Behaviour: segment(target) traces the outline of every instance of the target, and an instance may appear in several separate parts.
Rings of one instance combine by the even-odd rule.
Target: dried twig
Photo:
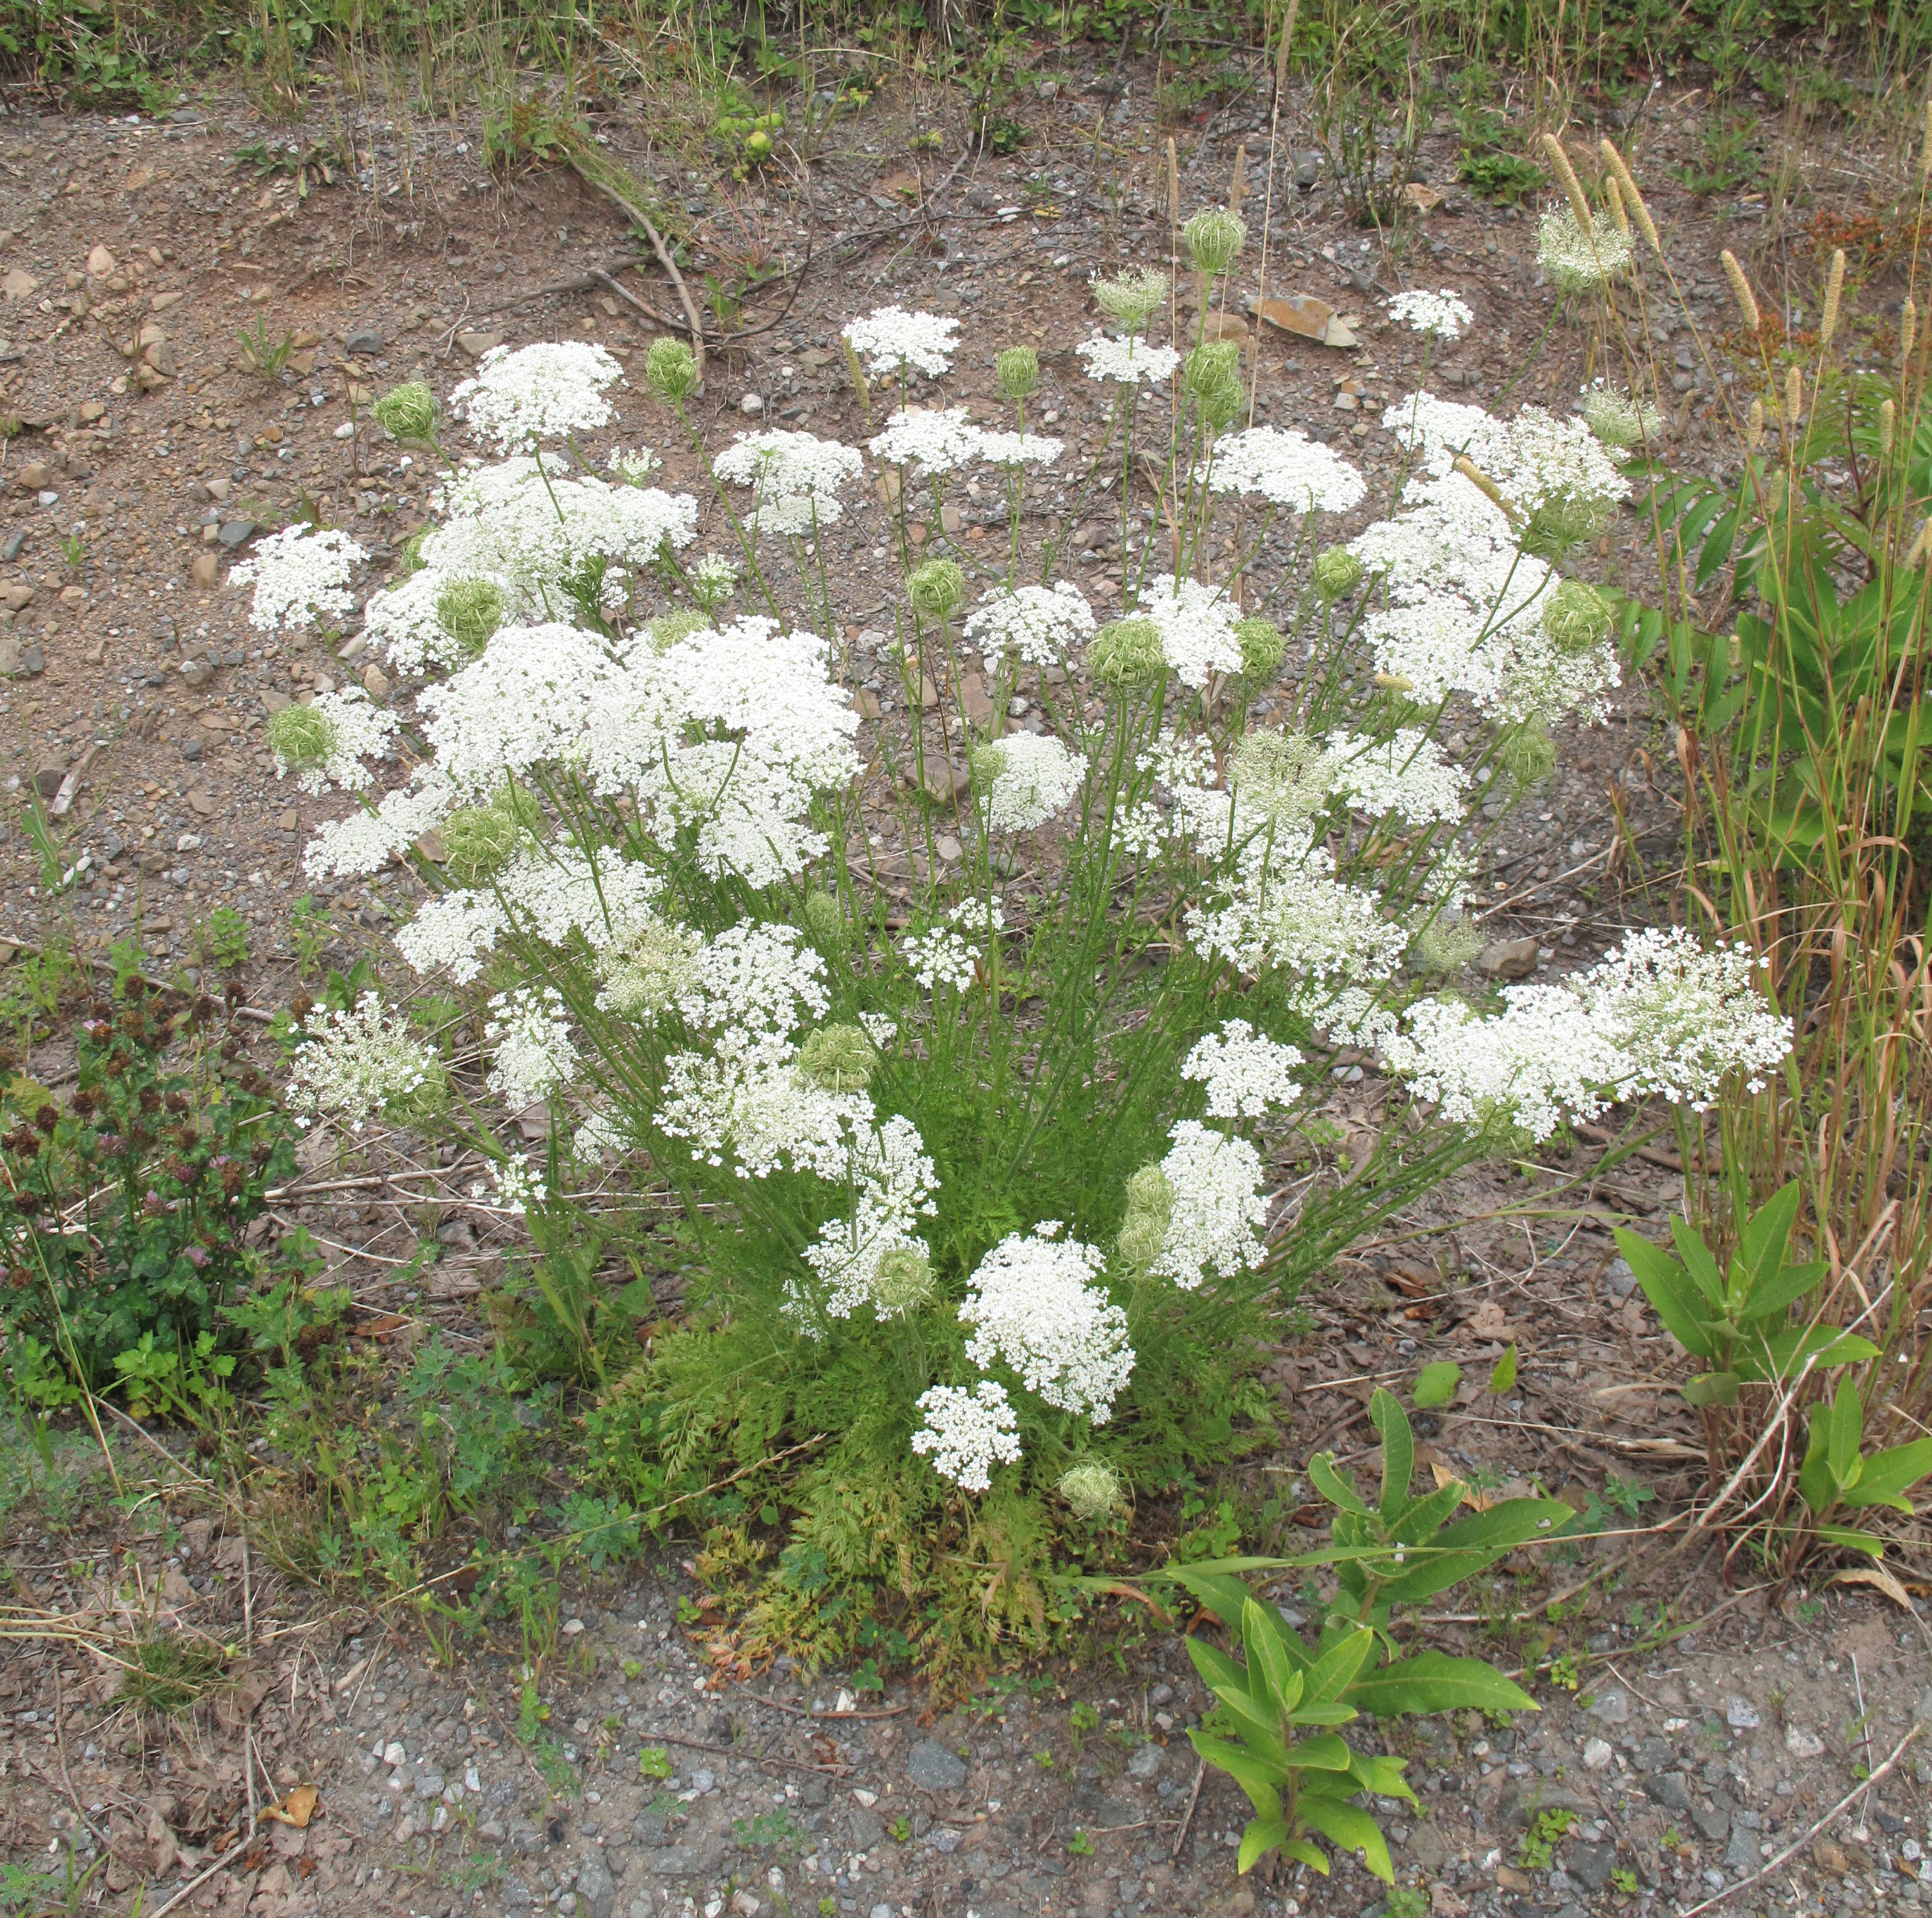
[[[1204,1778],[1205,1761],[1198,1761],[1196,1776],[1186,1809],[1170,1855],[1171,1862],[1178,1860],[1192,1823]]]
[[[610,182],[602,178],[577,155],[571,155],[569,164],[581,179],[610,200],[644,230],[659,262],[672,282],[686,315],[696,366],[698,390],[703,389],[706,367],[704,332],[701,318],[683,278],[656,227],[644,210]]]

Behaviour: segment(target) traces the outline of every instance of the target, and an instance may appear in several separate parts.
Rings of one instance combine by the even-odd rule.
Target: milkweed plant
[[[1082,473],[1028,410],[1042,376],[1034,350],[1000,353],[993,413],[947,401],[958,323],[888,307],[850,323],[847,344],[898,404],[862,449],[779,428],[706,445],[688,350],[659,338],[632,395],[616,357],[589,343],[495,350],[447,401],[453,425],[488,452],[448,470],[407,577],[367,601],[368,641],[420,687],[413,776],[380,795],[362,756],[392,729],[361,701],[320,698],[272,735],[285,770],[355,797],[305,851],[316,881],[412,862],[431,892],[397,943],[423,978],[476,994],[490,1109],[549,1116],[540,1154],[486,1139],[500,1202],[546,1233],[614,1229],[574,1192],[619,1175],[675,1218],[682,1304],[589,1412],[598,1469],[629,1496],[754,1469],[717,1507],[707,1561],[744,1604],[743,1633],[810,1660],[843,1652],[889,1614],[935,1661],[1001,1637],[1040,1643],[1070,1615],[1057,1568],[1126,1550],[1136,1506],[1266,1436],[1265,1399],[1247,1379],[1270,1309],[1369,1225],[1495,1145],[1640,1096],[1706,1103],[1727,1074],[1760,1075],[1785,1049],[1746,953],[1646,932],[1591,971],[1473,1004],[1447,989],[1478,944],[1466,906],[1488,797],[1547,767],[1552,724],[1598,716],[1618,676],[1608,606],[1567,568],[1576,536],[1628,494],[1617,455],[1585,422],[1526,406],[1509,421],[1418,392],[1386,414],[1408,462],[1389,512],[1344,543],[1330,529],[1367,498],[1365,477],[1326,444],[1252,416],[1235,344],[1150,338],[1169,299],[1163,275],[1132,271],[1093,286],[1102,325],[1066,364],[1112,407],[1106,443]],[[313,1025],[297,1061],[308,1111],[360,1124],[384,1088],[442,1082],[398,1017],[365,1001],[353,1021]],[[313,534],[256,560],[256,605],[302,614],[346,584],[351,556]],[[880,560],[898,577],[881,656],[892,709],[862,718],[861,664],[838,609],[874,603]],[[586,451],[620,410],[694,451],[705,497],[667,489],[650,450]],[[1099,513],[1118,564],[1105,594],[1066,575],[1071,527]],[[949,533],[984,479],[1007,508],[1004,538]],[[862,519],[874,564],[844,581],[830,535]],[[1232,263],[1225,218],[1204,241],[1208,274]],[[382,1070],[331,1067],[330,1049],[352,1043]],[[662,1263],[664,1235],[636,1234],[636,1269]]]

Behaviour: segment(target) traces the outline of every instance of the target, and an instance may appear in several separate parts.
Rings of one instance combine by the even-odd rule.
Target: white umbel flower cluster
[[[1183,1079],[1204,1083],[1207,1089],[1205,1109],[1210,1118],[1232,1120],[1262,1118],[1271,1108],[1284,1108],[1299,1100],[1302,1088],[1294,1072],[1306,1062],[1298,1049],[1257,1034],[1247,1022],[1237,1018],[1225,1022],[1218,1034],[1205,1034],[1189,1052],[1180,1069]]]
[[[990,1487],[992,1466],[996,1463],[1016,1463],[1022,1454],[1015,1414],[1004,1387],[997,1380],[981,1379],[972,1390],[942,1385],[928,1388],[916,1403],[926,1422],[910,1439],[911,1451],[930,1458],[934,1470],[968,1492],[984,1492]]]
[[[1384,1063],[1453,1123],[1480,1124],[1499,1117],[1541,1141],[1568,1119],[1587,1119],[1626,1099],[1655,1095],[1702,1110],[1714,1101],[1725,1078],[1740,1073],[1754,1092],[1790,1049],[1790,1025],[1767,1005],[1755,986],[1759,963],[1744,947],[1704,949],[1679,929],[1633,933],[1619,952],[1562,985],[1527,984],[1504,988],[1503,1010],[1485,1018],[1455,1000],[1426,999],[1409,1009],[1402,1031],[1384,1042]]]
[[[804,532],[835,522],[842,511],[836,497],[838,488],[858,475],[863,464],[856,449],[806,433],[772,429],[751,435],[742,434],[714,461],[714,471],[724,482],[754,489],[754,510],[760,526],[786,534]]]
[[[354,602],[347,587],[352,566],[368,558],[364,550],[338,529],[312,530],[297,524],[258,541],[250,557],[231,569],[229,578],[233,585],[254,584],[249,622],[256,630],[272,632],[306,629],[319,617],[340,620],[350,612]]]
[[[1095,617],[1088,602],[1077,587],[1066,581],[1050,587],[1024,587],[988,595],[964,623],[964,635],[980,644],[988,671],[998,671],[1009,654],[1036,667],[1065,662],[1095,629]]]
[[[1184,1290],[1196,1290],[1210,1277],[1232,1278],[1260,1263],[1268,1204],[1260,1190],[1264,1172],[1259,1154],[1251,1142],[1186,1120],[1171,1131],[1172,1148],[1160,1165],[1174,1196],[1166,1240],[1151,1270]]]
[[[1051,466],[1055,463],[1064,450],[1064,442],[1054,437],[1017,431],[980,429],[979,434],[979,455],[986,463],[1017,468],[1028,465]]]
[[[427,1089],[441,1086],[441,1063],[433,1050],[411,1036],[404,1022],[386,1015],[380,993],[363,992],[352,1010],[315,1008],[298,1028],[298,1046],[292,1063],[287,1094],[288,1106],[298,1125],[305,1128],[318,1120],[332,1121],[357,1133],[392,1107],[404,1105]]]
[[[1384,740],[1340,731],[1328,736],[1328,748],[1333,789],[1352,806],[1372,816],[1396,815],[1413,827],[1436,822],[1454,824],[1463,818],[1469,783],[1468,776],[1448,758],[1439,742],[1418,729],[1400,728]]]
[[[1211,464],[1201,475],[1213,492],[1255,494],[1290,512],[1346,512],[1360,503],[1366,485],[1359,470],[1322,444],[1297,431],[1259,425],[1227,437],[1215,443]]]
[[[539,440],[602,428],[614,416],[604,390],[622,378],[622,366],[607,349],[591,342],[562,341],[514,349],[500,346],[484,353],[475,376],[453,389],[450,401],[480,437],[495,440],[502,452],[524,448]]]
[[[986,751],[988,757],[998,761],[998,770],[986,798],[988,827],[994,833],[1031,831],[1064,809],[1079,791],[1088,768],[1084,757],[1071,752],[1055,737],[1021,732],[1009,736]]]
[[[848,323],[843,335],[866,361],[868,371],[875,375],[902,375],[910,369],[934,378],[948,371],[956,347],[959,322],[955,318],[923,312],[910,312],[890,304]]]
[[[560,1090],[570,1081],[578,1059],[562,1000],[554,988],[524,986],[491,997],[484,1039],[496,1049],[487,1083],[490,1089],[502,1096],[512,1111],[519,1111]]]
[[[1086,363],[1088,377],[1096,380],[1110,380],[1123,386],[1156,385],[1169,379],[1180,365],[1181,355],[1172,347],[1157,345],[1141,338],[1118,339],[1102,334],[1078,343],[1074,350]]]
[[[1239,674],[1243,667],[1243,649],[1234,627],[1240,610],[1223,592],[1190,578],[1174,578],[1164,575],[1148,583],[1136,614],[1150,620],[1157,629],[1167,666],[1184,684],[1196,689],[1204,688],[1214,674]]]
[[[1095,1425],[1108,1421],[1114,1400],[1125,1388],[1134,1363],[1124,1313],[1097,1282],[1106,1262],[1098,1249],[1075,1240],[1057,1238],[1060,1223],[1050,1220],[1027,1234],[1010,1234],[986,1255],[972,1274],[968,1296],[958,1310],[961,1321],[975,1328],[967,1356],[982,1369],[1001,1361],[1019,1375],[1025,1389],[1057,1408],[1083,1415]]]
[[[938,410],[911,408],[894,412],[883,431],[868,443],[872,452],[882,461],[897,465],[918,463],[928,473],[944,473],[978,463],[982,456],[982,437],[963,407]]]
[[[1451,341],[1459,340],[1474,323],[1474,312],[1454,289],[1443,288],[1433,293],[1423,290],[1406,290],[1393,296],[1386,303],[1389,317],[1419,334]]]

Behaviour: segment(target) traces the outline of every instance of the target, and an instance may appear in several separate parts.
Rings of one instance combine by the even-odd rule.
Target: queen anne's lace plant
[[[959,325],[957,319],[924,312],[909,312],[892,304],[847,323],[843,335],[866,361],[868,371],[875,375],[900,375],[910,368],[934,378],[949,370]]]
[[[254,584],[249,623],[257,630],[270,632],[306,629],[319,617],[340,620],[350,612],[354,602],[347,587],[351,567],[368,556],[352,539],[337,528],[315,530],[297,524],[260,540],[250,557],[230,570],[232,584]]]
[[[502,452],[527,447],[538,440],[600,428],[614,416],[604,389],[622,380],[622,366],[608,350],[591,342],[563,341],[514,349],[499,346],[483,354],[475,377],[455,388],[450,398],[478,436],[494,440]]]
[[[1296,844],[1292,838],[1282,842],[1251,842],[1240,854],[1232,881],[1215,903],[1190,908],[1184,920],[1190,941],[1202,953],[1218,953],[1246,973],[1273,968],[1306,985],[1379,982],[1393,977],[1408,941],[1402,926],[1384,917],[1378,895],[1334,878],[1333,856],[1324,846]]]
[[[1356,506],[1364,496],[1366,485],[1359,471],[1323,445],[1296,431],[1261,425],[1226,437],[1215,443],[1212,464],[1204,470],[1207,483],[1215,493],[1236,492],[1257,495],[1290,512],[1345,512]]]
[[[1526,517],[1561,499],[1574,497],[1610,505],[1629,497],[1631,484],[1608,458],[1582,418],[1558,419],[1539,406],[1526,406],[1505,421],[1478,407],[1441,400],[1424,390],[1398,401],[1385,410],[1382,423],[1403,446],[1420,454],[1424,471],[1432,478],[1448,476],[1458,455],[1465,455],[1520,515]]]
[[[988,671],[997,671],[1009,653],[1029,665],[1042,666],[1066,662],[1095,629],[1095,618],[1084,596],[1070,583],[1062,581],[1052,587],[1024,587],[988,595],[964,623],[964,636],[980,644]]]
[[[902,944],[912,975],[925,990],[934,991],[943,986],[963,992],[973,984],[980,952],[951,929],[938,927],[922,935],[908,935]]]
[[[1454,289],[1444,288],[1433,293],[1423,290],[1407,290],[1395,295],[1386,303],[1389,317],[1418,333],[1451,341],[1458,340],[1474,323],[1474,313]]]
[[[293,770],[302,791],[317,796],[331,783],[349,791],[361,791],[369,785],[372,776],[363,758],[381,753],[400,726],[396,716],[374,705],[362,688],[350,686],[341,692],[317,695],[308,707],[292,705],[271,718],[268,737],[275,758],[278,779]]]
[[[896,464],[917,462],[929,473],[945,473],[977,463],[982,456],[982,434],[972,425],[964,407],[943,410],[907,409],[893,413],[883,431],[868,443],[871,451],[880,460]]]
[[[666,552],[681,552],[696,536],[697,502],[688,495],[668,494],[658,488],[558,477],[556,456],[544,455],[547,470],[539,470],[536,457],[520,456],[466,474],[446,489],[441,500],[444,521],[421,544],[422,563],[450,578],[491,578],[508,587],[510,617],[539,622],[565,617],[568,602],[559,583],[599,561],[610,569],[605,583],[607,600],[614,611],[626,598],[626,575],[655,568]]]
[[[470,1190],[472,1200],[490,1202],[497,1208],[514,1215],[523,1216],[531,1206],[544,1203],[548,1196],[542,1174],[526,1152],[518,1150],[492,1162],[488,1168],[488,1180],[473,1182]]]
[[[484,1028],[485,1041],[494,1047],[494,1058],[486,1082],[514,1112],[545,1098],[568,1083],[578,1060],[563,1002],[554,988],[526,986],[494,995],[489,1003],[491,1016]]]
[[[1613,458],[1622,457],[1646,442],[1654,446],[1663,440],[1664,419],[1660,408],[1649,398],[1627,396],[1600,380],[1582,391],[1582,416],[1591,431]]]
[[[1752,1091],[1790,1050],[1790,1026],[1765,1004],[1754,983],[1760,964],[1743,947],[1703,950],[1680,929],[1633,933],[1618,953],[1562,985],[1528,984],[1504,988],[1503,1010],[1485,1018],[1455,1000],[1426,999],[1408,1009],[1402,1031],[1384,1043],[1384,1062],[1452,1122],[1474,1125],[1500,1118],[1542,1141],[1567,1119],[1588,1119],[1624,1098],[1657,1095],[1701,1109],[1710,1104],[1726,1076],[1741,1073]]]
[[[1078,792],[1088,769],[1084,757],[1070,752],[1052,735],[1015,733],[983,752],[994,775],[987,800],[987,826],[994,833],[1032,830],[1062,810]]]
[[[287,1100],[297,1124],[305,1128],[319,1119],[329,1120],[356,1133],[386,1112],[406,1122],[439,1099],[446,1084],[441,1061],[433,1050],[410,1035],[405,1022],[386,1016],[378,992],[363,992],[352,1010],[319,1007],[311,1011],[298,1029],[298,1046],[291,1065]]]
[[[1156,385],[1170,378],[1180,365],[1181,356],[1177,350],[1131,336],[1119,340],[1103,335],[1094,336],[1078,344],[1074,350],[1086,363],[1088,377],[1097,380],[1111,380],[1122,385]]]
[[[1544,213],[1538,224],[1537,264],[1563,292],[1572,293],[1596,290],[1628,270],[1633,258],[1630,238],[1611,222],[1594,218],[1587,233],[1579,224],[1575,212],[1566,203]]]
[[[1299,1100],[1302,1089],[1295,1070],[1306,1064],[1304,1055],[1296,1048],[1257,1034],[1246,1021],[1236,1018],[1224,1023],[1219,1034],[1204,1036],[1190,1051],[1180,1068],[1183,1079],[1205,1083],[1207,1115],[1210,1118],[1233,1120],[1261,1118],[1272,1108],[1284,1108]]]
[[[1016,1463],[1022,1452],[1016,1415],[1004,1387],[996,1380],[982,1379],[971,1390],[942,1385],[928,1388],[916,1402],[926,1422],[910,1437],[910,1448],[916,1454],[930,1457],[934,1471],[970,1492],[984,1492],[990,1487],[992,1466],[996,1463]]]
[[[1194,1290],[1210,1277],[1231,1278],[1259,1264],[1268,1207],[1261,1190],[1263,1169],[1259,1154],[1248,1139],[1217,1132],[1188,1119],[1177,1124],[1170,1135],[1173,1146],[1160,1164],[1173,1196],[1165,1241],[1151,1270],[1185,1290]]]
[[[1522,551],[1510,517],[1462,473],[1449,470],[1450,453],[1436,436],[1463,430],[1470,422],[1395,408],[1388,417],[1399,435],[1414,429],[1443,471],[1411,487],[1408,502],[1394,518],[1374,524],[1350,544],[1350,553],[1382,582],[1388,603],[1369,613],[1361,627],[1382,674],[1402,682],[1417,702],[1433,704],[1457,691],[1508,721],[1544,720],[1594,702],[1619,679],[1616,655],[1607,645],[1567,654],[1553,645],[1544,624],[1544,611],[1561,578],[1546,562]],[[1575,422],[1598,470],[1619,487],[1626,485],[1579,422]],[[1541,487],[1526,465],[1508,467],[1533,496]]]
[[[1097,1281],[1106,1260],[1096,1247],[1058,1237],[1059,1221],[1036,1226],[1031,1234],[1010,1234],[984,1256],[972,1275],[959,1319],[976,1328],[966,1349],[969,1359],[982,1369],[1001,1361],[1020,1376],[1024,1388],[1053,1406],[1085,1416],[1096,1426],[1108,1420],[1114,1399],[1124,1389],[1135,1362],[1124,1313]]]

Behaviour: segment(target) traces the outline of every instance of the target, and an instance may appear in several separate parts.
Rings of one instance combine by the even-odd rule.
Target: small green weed
[[[270,338],[264,315],[257,312],[252,332],[244,329],[238,333],[239,359],[242,369],[266,383],[278,380],[287,366],[294,350],[294,335],[286,330],[279,342]]]
[[[133,1703],[166,1715],[188,1710],[206,1694],[221,1676],[224,1664],[219,1649],[180,1634],[142,1639],[128,1649],[122,1677],[121,1695]]]
[[[299,977],[306,980],[320,968],[321,956],[338,929],[316,904],[312,896],[306,894],[296,902],[289,914],[289,941],[296,958]]]
[[[246,920],[238,910],[227,905],[218,905],[194,927],[190,943],[200,962],[230,972],[238,969],[248,959],[248,930]]]
[[[1430,1893],[1420,1886],[1403,1886],[1394,1888],[1386,1895],[1382,1908],[1382,1918],[1423,1918],[1430,1908]]]
[[[1555,1845],[1576,1821],[1577,1814],[1565,1808],[1550,1808],[1538,1813],[1520,1843],[1518,1859],[1519,1866],[1527,1871],[1547,1868],[1552,1861]]]
[[[1076,1828],[1069,1841],[1067,1847],[1070,1855],[1084,1858],[1095,1856],[1095,1847],[1092,1838],[1084,1828]]]

